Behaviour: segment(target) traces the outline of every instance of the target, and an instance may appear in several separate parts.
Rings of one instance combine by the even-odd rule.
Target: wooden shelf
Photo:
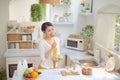
[[[7,43],[8,49],[19,49],[17,48],[22,49],[32,49],[33,47],[32,34],[33,33],[7,33]]]
[[[94,13],[86,12],[81,12],[78,14],[86,16],[92,16],[93,14]]]
[[[56,22],[52,23],[56,26],[73,26],[74,24],[70,22],[58,22],[54,23]]]

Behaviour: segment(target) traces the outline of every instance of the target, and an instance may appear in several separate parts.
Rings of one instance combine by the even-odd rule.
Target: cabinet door
[[[13,76],[14,71],[17,70],[17,64],[11,64],[7,65],[9,66],[9,78],[12,78]]]
[[[9,78],[12,78],[15,70],[17,70],[17,64],[9,64],[8,66],[9,70],[8,68],[9,72]],[[33,64],[32,63],[28,63],[28,67],[33,67]]]

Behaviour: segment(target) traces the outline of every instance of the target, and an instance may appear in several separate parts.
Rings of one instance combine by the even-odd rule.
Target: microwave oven
[[[66,43],[66,48],[68,48],[78,50],[84,50],[84,39],[80,39],[72,38],[67,38]]]

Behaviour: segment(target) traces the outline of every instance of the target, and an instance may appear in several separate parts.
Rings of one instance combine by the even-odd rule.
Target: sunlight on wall
[[[18,22],[25,21],[30,21],[30,10],[31,4],[38,3],[38,0],[11,0],[10,4],[9,5],[9,16],[10,16],[9,20],[17,20]]]

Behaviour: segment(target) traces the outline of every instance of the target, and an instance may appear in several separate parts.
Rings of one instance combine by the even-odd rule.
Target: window
[[[114,43],[115,49],[116,51],[120,52],[120,15],[116,17],[116,21],[115,32],[115,39]]]

